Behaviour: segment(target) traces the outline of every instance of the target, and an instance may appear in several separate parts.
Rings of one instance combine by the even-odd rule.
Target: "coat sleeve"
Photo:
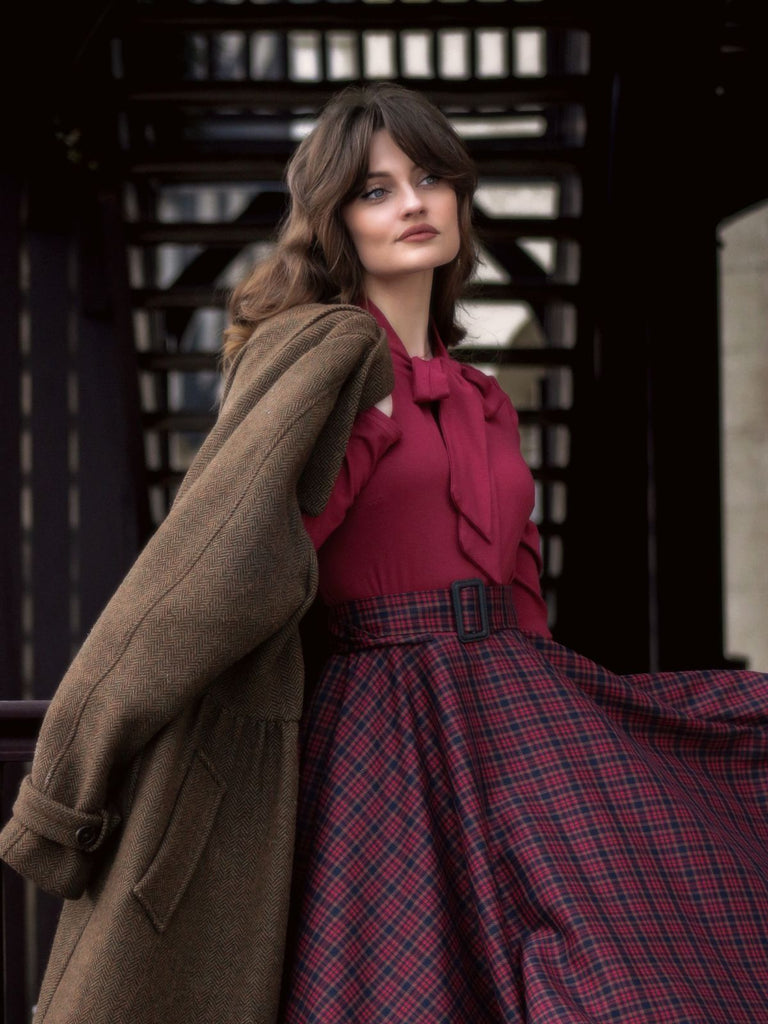
[[[357,359],[350,354],[329,363],[320,345],[296,372],[292,366],[246,414],[185,488],[101,614],[58,687],[44,719],[29,776],[24,779],[11,818],[0,833],[0,857],[42,889],[71,899],[81,895],[101,849],[120,820],[108,801],[126,767],[156,733],[191,704],[219,674],[307,609],[316,589],[316,559],[302,524],[295,490],[318,437],[343,394],[352,408],[359,399],[375,360],[359,346]],[[371,396],[377,401],[387,386],[386,373]],[[312,380],[310,401],[306,395],[308,380]],[[350,429],[356,407],[347,416]],[[360,385],[349,387],[352,374]]]

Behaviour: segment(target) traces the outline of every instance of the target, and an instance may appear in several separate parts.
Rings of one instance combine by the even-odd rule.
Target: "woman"
[[[288,167],[291,210],[273,255],[235,292],[225,350],[227,384],[219,421],[189,472],[171,512],[105,610],[58,690],[41,732],[35,760],[0,842],[3,859],[67,901],[41,995],[37,1018],[46,1021],[467,1021],[748,1022],[768,1020],[768,871],[765,773],[768,678],[751,672],[694,672],[620,677],[558,645],[550,636],[541,595],[532,481],[520,455],[515,411],[494,379],[452,359],[446,347],[461,339],[454,308],[476,260],[469,219],[475,172],[446,118],[417,94],[387,84],[345,91],[330,103]],[[318,589],[326,606],[332,650],[301,716],[299,627]]]
[[[460,339],[455,303],[476,262],[470,223],[473,169],[448,122],[418,96],[385,86],[346,92],[330,105],[288,172],[295,210],[283,238],[302,238],[315,279],[330,278],[311,298],[341,297],[370,311],[387,333],[395,374],[394,394],[356,419],[340,474],[323,513],[303,519],[319,555],[321,597],[328,608],[333,650],[304,716],[293,908],[281,1017],[287,1024],[311,1021],[768,1021],[768,924],[766,788],[754,772],[766,756],[766,679],[758,674],[706,672],[617,677],[553,642],[538,582],[540,568],[531,476],[521,457],[515,413],[496,381],[452,359],[444,346]],[[274,263],[245,285],[232,310],[252,329],[243,308],[263,295],[284,294],[271,278],[283,265],[279,250]]]

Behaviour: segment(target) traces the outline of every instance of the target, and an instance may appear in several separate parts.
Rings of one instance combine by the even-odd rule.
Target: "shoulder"
[[[486,418],[491,418],[503,412],[510,413],[516,418],[516,414],[508,395],[499,382],[494,374],[488,373],[469,363],[456,360],[460,374],[480,391]]]
[[[319,375],[338,374],[346,376],[366,357],[385,360],[389,358],[386,334],[369,313],[357,306],[337,303],[332,304],[310,303],[292,307],[261,322],[228,368],[222,400],[226,400],[230,393],[255,388],[258,394],[269,388],[291,368],[298,364],[309,385]]]
[[[383,332],[371,314],[357,306],[338,303],[309,303],[295,306],[272,316],[260,323],[233,361],[229,369],[230,377],[247,365],[251,372],[278,359],[283,365],[290,363],[324,342],[342,336],[360,339],[364,345],[373,346],[381,342]]]
[[[330,329],[345,330],[352,332],[366,332],[374,336],[378,336],[380,329],[372,315],[358,306],[338,303],[325,304],[321,303],[309,303],[293,307],[271,317],[258,326],[251,340],[264,346],[268,339],[273,339],[277,342],[289,340],[300,335],[309,338],[321,336]]]
[[[313,303],[295,307],[271,318],[260,327],[246,347],[252,347],[262,361],[284,370],[299,362],[311,374],[321,365],[324,374],[341,374],[345,376],[370,358],[377,360],[385,355],[389,360],[389,350],[385,332],[371,314],[354,305]]]

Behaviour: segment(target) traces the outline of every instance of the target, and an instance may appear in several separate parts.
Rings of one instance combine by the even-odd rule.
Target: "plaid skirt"
[[[286,1024],[433,1024],[604,1024],[757,1024],[768,1021],[768,676],[742,669],[618,675],[552,640],[517,630],[509,588],[469,584],[444,592],[420,592],[351,603],[332,610],[333,653],[305,714],[294,892],[281,1020]]]

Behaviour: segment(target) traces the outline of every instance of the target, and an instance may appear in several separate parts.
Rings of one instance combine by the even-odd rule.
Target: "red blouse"
[[[547,610],[539,588],[541,566],[538,531],[530,517],[534,506],[534,480],[521,454],[517,413],[496,379],[451,357],[439,338],[435,338],[433,359],[412,358],[382,313],[370,304],[370,311],[387,331],[394,367],[393,411],[391,418],[373,407],[357,417],[339,475],[325,510],[317,517],[304,516],[304,523],[318,553],[321,595],[326,604],[379,595],[448,587],[453,580],[475,577],[489,583],[513,583],[519,625],[524,629],[548,635]]]

